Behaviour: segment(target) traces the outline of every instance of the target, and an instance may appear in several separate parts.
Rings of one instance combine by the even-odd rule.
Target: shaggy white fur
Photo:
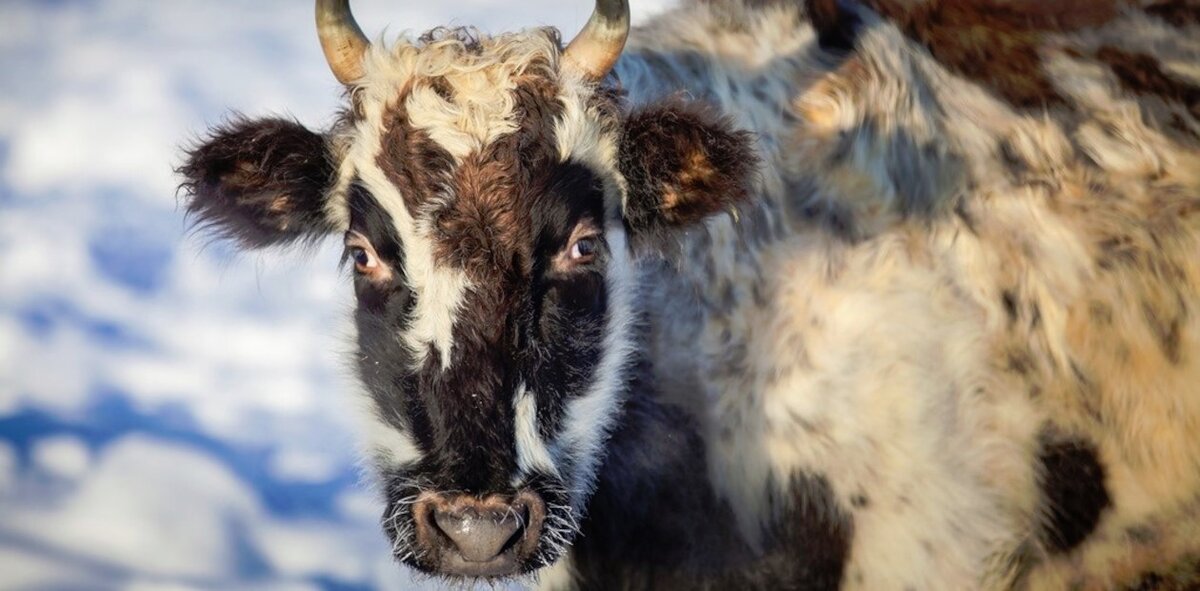
[[[758,208],[739,216],[719,217],[683,240],[683,263],[672,272],[634,268],[621,224],[607,225],[609,318],[600,366],[589,390],[569,403],[561,431],[541,441],[531,396],[515,397],[522,470],[549,462],[570,478],[573,509],[581,513],[620,403],[638,305],[648,311],[657,379],[669,397],[693,411],[703,428],[714,487],[734,508],[745,536],[753,540],[786,513],[791,483],[807,474],[823,477],[854,524],[844,589],[1098,588],[1137,583],[1137,577],[1200,553],[1200,258],[1200,123],[1188,98],[1200,85],[1200,44],[1195,25],[1174,25],[1137,3],[1096,2],[1077,14],[1022,0],[839,3],[859,21],[851,52],[823,50],[798,1],[693,0],[634,31],[615,73],[633,106],[681,92],[713,104],[756,135],[764,167],[757,180]],[[342,163],[330,215],[344,222],[344,195],[354,178],[367,187],[396,220],[417,305],[403,340],[421,356],[432,347],[448,363],[459,302],[473,288],[464,271],[435,264],[430,222],[411,210],[377,163],[387,111],[398,101],[433,141],[459,160],[515,129],[511,89],[527,67],[556,82],[563,110],[554,130],[559,156],[585,164],[605,184],[606,198],[619,204],[627,189],[616,167],[617,123],[591,105],[596,86],[558,63],[559,47],[543,30],[477,40],[480,48],[466,51],[460,38],[371,50],[351,97],[359,117],[335,139]],[[1056,440],[1079,441],[1094,448],[1108,502],[1080,544],[1057,550],[1045,539],[1047,470],[1040,455]],[[453,88],[453,102],[412,80],[440,76]],[[409,459],[408,443],[389,434],[374,446]],[[571,577],[566,558],[544,578],[558,587]],[[680,298],[698,298],[697,308],[675,305]]]
[[[737,511],[746,534],[754,537],[780,514],[770,499],[782,497],[795,474],[823,474],[853,518],[854,532],[845,589],[1006,588],[1019,579],[1032,588],[1107,588],[1200,551],[1200,397],[1199,318],[1200,170],[1195,111],[1165,96],[1123,88],[1116,60],[1143,51],[1184,86],[1198,82],[1196,36],[1132,8],[1120,8],[1100,26],[1038,31],[1032,51],[1061,100],[1044,109],[1023,107],[934,57],[938,38],[925,47],[893,21],[921,5],[881,2],[857,12],[863,23],[853,51],[838,59],[814,49],[814,33],[795,4],[692,1],[636,30],[617,72],[635,102],[680,90],[717,104],[758,135],[767,164],[760,183],[765,223],[716,219],[686,247],[689,257],[669,286],[654,276],[658,376],[704,423],[714,485]],[[1095,442],[1111,500],[1094,532],[1069,553],[1054,553],[1040,545],[1039,438],[1049,431]],[[701,313],[677,314],[671,302],[690,291],[700,292]],[[958,8],[985,10],[988,1],[957,4]],[[700,341],[701,355],[677,345]]]

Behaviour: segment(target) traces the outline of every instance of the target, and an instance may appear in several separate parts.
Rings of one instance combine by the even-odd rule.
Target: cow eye
[[[577,224],[571,233],[566,248],[558,251],[553,260],[553,269],[558,272],[569,272],[576,269],[587,269],[596,258],[602,255],[604,245],[602,235],[598,227],[588,219]]]
[[[596,237],[583,237],[575,241],[572,245],[569,254],[570,259],[577,263],[587,262],[594,258],[597,248]]]
[[[357,232],[351,231],[346,233],[345,240],[346,254],[354,262],[355,270],[358,274],[371,276],[379,272],[382,266],[374,249],[366,238]]]
[[[374,267],[378,264],[366,249],[359,247],[351,247],[350,254],[355,263],[356,269],[360,272],[365,272]]]

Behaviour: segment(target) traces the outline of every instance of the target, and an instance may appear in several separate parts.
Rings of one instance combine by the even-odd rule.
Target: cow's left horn
[[[363,74],[363,58],[370,43],[356,22],[349,8],[349,0],[316,0],[316,22],[321,45],[328,63],[335,76],[341,83],[348,85],[360,79]]]
[[[596,6],[590,18],[582,30],[568,45],[562,58],[593,80],[598,80],[606,76],[615,64],[623,48],[630,29],[630,14],[627,0],[596,0]]]

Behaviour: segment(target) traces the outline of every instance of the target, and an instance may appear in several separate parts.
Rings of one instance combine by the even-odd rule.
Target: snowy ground
[[[245,255],[187,234],[174,197],[180,146],[234,109],[252,115],[287,113],[316,128],[331,119],[340,91],[320,56],[309,3],[302,1],[0,0],[0,589],[410,589],[416,584],[390,560],[377,519],[382,507],[363,484],[355,463],[353,429],[345,404],[351,388],[341,369],[349,288],[335,270],[338,253],[332,242],[312,252]],[[365,31],[390,37],[439,25],[475,25],[491,31],[550,23],[572,34],[591,11],[586,0],[464,0],[440,2],[361,0],[354,5]],[[634,2],[635,21],[671,0]]]

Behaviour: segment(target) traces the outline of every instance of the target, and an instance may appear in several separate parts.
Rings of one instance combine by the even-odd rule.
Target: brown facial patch
[[[433,140],[426,132],[411,125],[405,102],[411,90],[402,92],[391,110],[385,114],[384,129],[381,148],[376,160],[379,167],[397,188],[410,212],[416,215],[431,198],[449,184],[454,164],[453,157]]]
[[[455,172],[453,183],[455,200],[436,213],[435,223],[438,233],[438,257],[444,262],[467,269],[469,274],[479,277],[511,266],[515,259],[529,250],[528,230],[529,226],[527,186],[517,169],[515,143],[511,137],[497,141],[483,151],[471,155],[461,163]]]
[[[1022,0],[999,1],[930,0],[925,2],[901,2],[897,0],[871,0],[866,3],[899,27],[902,32],[925,46],[937,61],[949,69],[982,85],[1018,107],[1035,107],[1061,103],[1063,99],[1054,88],[1043,69],[1039,52],[1049,34],[1103,24],[1116,15],[1116,3],[1111,0],[1066,0],[1056,1]]]
[[[1135,94],[1156,96],[1166,102],[1174,102],[1180,104],[1188,110],[1194,118],[1200,119],[1200,87],[1179,79],[1164,71],[1156,57],[1147,54],[1127,52],[1111,46],[1103,46],[1095,53],[1095,57],[1110,67],[1124,89]]]
[[[519,82],[514,91],[514,116],[518,125],[517,131],[499,139],[463,160],[454,171],[449,186],[455,198],[434,214],[438,240],[437,254],[441,262],[463,268],[476,279],[511,273],[522,274],[528,270],[518,267],[529,262],[532,247],[530,211],[537,191],[544,189],[542,179],[553,164],[556,155],[553,138],[554,123],[562,111],[556,83],[544,78],[531,76]]]

